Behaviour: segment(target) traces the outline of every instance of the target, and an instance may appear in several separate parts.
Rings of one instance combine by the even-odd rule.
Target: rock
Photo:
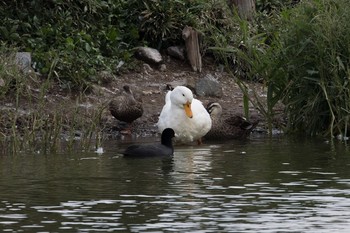
[[[159,68],[161,70],[159,71],[165,72],[166,70],[167,69],[165,64],[161,64]]]
[[[177,80],[167,83],[166,86],[168,90],[173,90],[175,87],[180,86],[187,86],[187,79],[182,79],[184,80]]]
[[[15,56],[15,59],[16,63],[24,73],[28,73],[31,69],[31,62],[32,64],[31,57],[31,53],[29,52],[17,52]]]
[[[207,74],[207,75],[199,80],[198,81],[195,86],[195,93],[200,96],[213,97],[217,97],[221,98],[223,94],[222,87],[218,80],[214,78],[211,74]]]
[[[185,60],[185,47],[183,46],[171,46],[167,48],[167,54],[171,56],[180,60]]]
[[[193,92],[195,92],[195,83],[193,79],[188,79],[187,78],[180,80],[176,80],[166,83],[166,90],[173,90],[175,87],[180,86],[185,86],[191,90]]]
[[[135,57],[138,59],[150,64],[160,65],[163,61],[163,59],[159,51],[153,48],[145,47],[138,47],[135,53]]]

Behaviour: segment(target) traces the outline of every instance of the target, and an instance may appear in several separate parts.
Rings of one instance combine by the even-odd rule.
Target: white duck
[[[174,129],[175,133],[175,140],[186,143],[191,142],[196,140],[201,145],[201,139],[204,135],[208,133],[211,128],[212,124],[211,118],[209,114],[203,105],[202,102],[194,98],[191,90],[186,87],[182,86],[178,86],[173,90],[168,92],[165,99],[165,104],[160,114],[159,119],[157,124],[159,132],[162,132],[165,128],[170,128]]]

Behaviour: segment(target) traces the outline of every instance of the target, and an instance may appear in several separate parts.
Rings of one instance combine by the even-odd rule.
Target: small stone
[[[17,52],[15,56],[15,60],[17,64],[24,73],[26,73],[30,72],[31,68],[31,53],[29,52]]]
[[[222,87],[218,80],[214,78],[211,74],[207,74],[204,78],[202,78],[196,83],[195,87],[195,91],[197,95],[202,96],[218,97],[221,98],[223,94]]]
[[[135,55],[135,57],[140,60],[144,61],[144,62],[157,65],[162,63],[163,61],[163,59],[159,51],[153,48],[145,47],[140,47],[136,50]]]
[[[165,64],[161,64],[159,69],[161,69],[159,70],[163,72],[166,71],[166,69],[167,69]]]
[[[167,48],[167,53],[171,56],[180,60],[185,60],[185,47],[183,46],[171,46]]]

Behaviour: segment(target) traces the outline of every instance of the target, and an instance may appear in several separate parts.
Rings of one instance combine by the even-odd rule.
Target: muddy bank
[[[15,131],[17,135],[37,135],[48,140],[54,136],[58,141],[58,138],[77,137],[78,139],[82,136],[90,138],[100,137],[106,140],[122,138],[120,131],[125,125],[113,117],[108,110],[108,104],[113,97],[120,94],[122,87],[126,84],[132,87],[136,97],[142,99],[144,111],[143,116],[133,122],[133,137],[145,137],[158,135],[156,124],[165,101],[166,88],[168,83],[184,85],[194,89],[197,82],[205,76],[209,74],[217,80],[222,89],[221,97],[195,96],[205,105],[210,102],[219,102],[223,108],[223,115],[235,114],[243,115],[243,94],[232,76],[210,60],[203,59],[203,69],[201,73],[194,72],[186,61],[181,61],[167,57],[161,70],[141,62],[133,72],[125,72],[118,75],[113,75],[106,73],[102,73],[100,84],[93,86],[92,90],[85,93],[69,92],[57,83],[44,83],[47,81],[39,76],[31,75],[26,78],[30,80],[18,95],[18,90],[10,90],[0,101],[0,116],[1,136],[5,137],[9,135],[13,135]],[[251,105],[249,110],[252,120],[260,120],[259,124],[256,130],[260,133],[266,133],[266,127],[263,116]],[[246,84],[258,93],[259,98],[266,99],[263,84],[257,83]],[[281,117],[277,117],[276,122],[280,121]]]
[[[199,73],[193,71],[187,62],[168,58],[165,63],[166,69],[161,71],[146,64],[141,64],[139,72],[127,73],[116,77],[107,85],[96,87],[95,94],[98,93],[104,99],[108,100],[120,92],[124,83],[132,86],[137,97],[141,98],[143,102],[144,112],[143,116],[133,123],[133,132],[135,136],[151,136],[158,133],[156,125],[160,113],[164,104],[164,100],[168,84],[179,84],[188,86],[195,91],[195,87],[197,82],[204,77],[209,74],[217,80],[222,89],[222,94],[220,97],[202,96],[195,95],[196,98],[202,101],[205,106],[210,102],[219,102],[223,107],[223,116],[233,114],[243,115],[243,94],[233,78],[229,73],[222,71],[222,67],[215,64],[209,60],[204,59],[203,71]],[[118,120],[114,119],[106,108],[104,115],[105,128],[104,131],[111,137],[116,137],[120,136],[119,131],[123,126]],[[249,110],[251,119],[255,121],[259,120],[259,124],[255,131],[261,133],[266,133],[266,127],[263,116],[251,104]],[[246,85],[256,92],[263,101],[266,97],[265,91],[262,84],[258,83],[250,83]],[[277,117],[276,121],[281,121]]]

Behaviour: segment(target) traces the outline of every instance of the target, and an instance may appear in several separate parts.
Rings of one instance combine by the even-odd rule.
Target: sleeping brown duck
[[[212,119],[212,125],[211,129],[204,137],[205,139],[214,140],[237,139],[245,139],[249,136],[251,132],[257,125],[258,121],[252,123],[242,117],[237,115],[233,115],[225,118],[222,117],[222,106],[218,103],[212,102],[207,105],[207,109]]]
[[[109,104],[109,109],[111,114],[118,120],[127,123],[127,127],[120,133],[126,134],[130,134],[131,132],[131,126],[132,122],[141,117],[143,113],[143,109],[141,101],[136,100],[129,86],[125,85],[124,87],[123,85],[123,93],[120,95],[111,100]]]

